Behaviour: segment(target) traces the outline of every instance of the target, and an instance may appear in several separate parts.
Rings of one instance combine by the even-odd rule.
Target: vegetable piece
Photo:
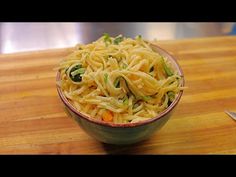
[[[120,86],[120,77],[117,77],[115,81],[114,82],[114,86],[117,88],[121,87]]]
[[[128,97],[126,96],[125,95],[123,102],[124,105],[128,105],[129,101]]]
[[[132,94],[135,98],[137,97],[132,91],[130,88],[128,82],[124,79],[126,78],[121,77],[121,80],[122,78],[125,82],[126,86],[128,90],[128,94]]]
[[[125,69],[129,66],[127,64],[123,63],[122,65],[122,69]]]
[[[70,77],[72,81],[77,82],[81,82],[82,81],[82,77],[79,75],[74,76],[76,77]]]
[[[138,101],[133,105],[133,109],[132,107],[133,111],[133,113],[139,112],[142,108],[141,106],[140,108],[141,103],[142,102]],[[139,109],[136,108],[140,107],[139,108]]]
[[[136,102],[133,106],[133,109],[137,108],[139,105],[138,101],[137,104]]]
[[[74,77],[76,75],[80,74],[84,74],[85,72],[85,68],[80,68],[72,72],[71,73],[72,77]]]
[[[102,114],[102,120],[106,122],[112,122],[113,120],[113,115],[111,111],[108,110],[106,111]]]
[[[165,72],[167,75],[168,76],[172,76],[173,74],[172,70],[167,66],[165,62],[163,57],[162,56],[163,67],[165,71]]]
[[[151,97],[149,96],[144,96],[141,98],[145,101],[147,101],[151,99]]]
[[[119,36],[115,38],[113,42],[113,43],[117,45],[121,42],[122,42],[124,38],[121,36]]]
[[[138,35],[134,38],[137,40],[141,40],[142,38],[142,36],[140,35]]]
[[[71,72],[72,72],[82,67],[82,65],[80,64],[78,64],[74,66],[71,70]]]
[[[85,69],[84,71],[84,67],[82,70],[82,66],[83,65],[79,64],[75,66],[70,70],[70,74],[69,75],[72,81],[77,82],[83,81],[82,80],[81,74],[84,73]],[[78,70],[80,71],[77,71]]]
[[[112,41],[109,34],[108,33],[104,33],[103,35],[104,39],[104,41],[107,45],[107,43],[112,43]]]
[[[132,80],[136,80],[140,78],[136,75],[134,74],[133,74],[131,75],[130,76],[131,81]]]
[[[175,93],[173,91],[169,91],[168,93],[167,91],[168,98],[169,96],[169,101],[172,102],[173,102],[173,101],[175,97]]]
[[[106,72],[104,75],[104,82],[107,83],[108,81],[108,74]]]

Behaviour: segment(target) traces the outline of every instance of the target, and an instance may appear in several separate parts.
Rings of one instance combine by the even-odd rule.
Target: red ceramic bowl
[[[157,116],[153,118],[149,119],[145,121],[134,123],[118,124],[105,122],[94,119],[89,117],[82,114],[73,107],[64,95],[62,91],[58,85],[57,90],[61,100],[64,104],[66,113],[76,121],[79,125],[85,132],[99,141],[110,144],[115,144],[119,145],[124,144],[132,144],[144,140],[148,138],[156,132],[168,121],[180,99],[184,91],[180,91],[175,99],[168,108]],[[175,69],[182,78],[181,82],[181,86],[184,86],[184,78],[183,73],[175,58],[167,52],[156,45],[152,45],[153,50],[159,53],[170,61]],[[58,71],[56,79],[58,82],[60,79],[60,75]]]

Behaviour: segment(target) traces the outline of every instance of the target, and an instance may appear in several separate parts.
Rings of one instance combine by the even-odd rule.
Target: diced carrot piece
[[[140,78],[136,75],[132,74],[131,76],[130,74],[130,79],[132,80],[136,80]]]
[[[112,122],[113,120],[113,115],[111,111],[105,111],[102,115],[102,120],[106,122]]]
[[[142,65],[140,69],[138,70],[143,71],[147,70],[147,65]]]

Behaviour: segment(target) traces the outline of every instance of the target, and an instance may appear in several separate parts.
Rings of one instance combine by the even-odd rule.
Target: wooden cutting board
[[[232,153],[236,155],[236,121],[233,120],[224,113],[225,109],[236,111],[236,37],[212,37],[170,41],[158,41],[157,44],[171,53],[176,57],[184,72],[187,87],[178,106],[172,117],[162,129],[149,139],[145,141],[134,145],[126,146],[119,146],[107,145],[99,142],[90,137],[71,119],[64,113],[63,106],[57,95],[55,84],[55,77],[56,73],[53,69],[63,57],[69,53],[71,49],[61,49],[0,55],[0,154],[66,154],[70,153],[77,154],[110,154],[114,153],[135,154],[216,154]]]

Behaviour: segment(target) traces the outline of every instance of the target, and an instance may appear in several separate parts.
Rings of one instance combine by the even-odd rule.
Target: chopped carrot
[[[105,111],[102,115],[102,120],[106,122],[112,122],[113,120],[113,115],[111,111]]]
[[[144,72],[148,70],[147,67],[147,65],[142,65],[140,69],[139,70]]]
[[[130,77],[131,80],[136,80],[140,78],[136,75],[132,74]]]

